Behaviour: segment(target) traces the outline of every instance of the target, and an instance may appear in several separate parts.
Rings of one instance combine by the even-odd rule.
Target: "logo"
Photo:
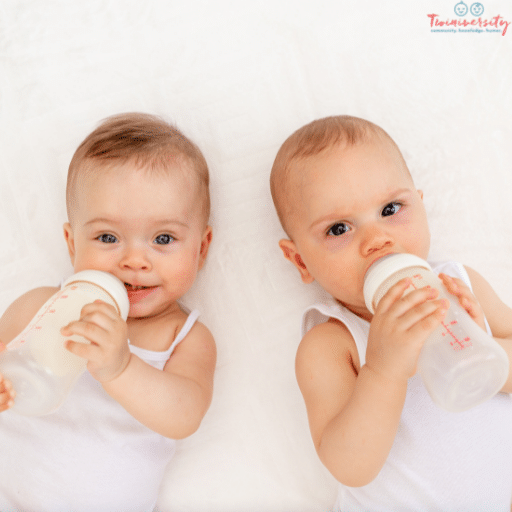
[[[462,1],[457,4],[456,3],[454,10],[456,15],[457,14],[459,16],[464,16],[467,14],[468,10],[468,8],[466,4]]]
[[[499,14],[483,17],[485,9],[481,2],[474,2],[469,6],[462,0],[455,4],[453,11],[456,16],[455,18],[443,18],[438,14],[426,14],[430,21],[431,32],[466,33],[470,32],[475,33],[491,33],[505,35],[511,22],[506,20]]]
[[[480,16],[483,14],[484,10],[484,8],[482,4],[478,2],[476,2],[471,5],[470,11],[473,16]]]

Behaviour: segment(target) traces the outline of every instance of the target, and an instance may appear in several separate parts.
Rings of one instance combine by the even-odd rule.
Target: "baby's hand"
[[[10,408],[14,404],[15,392],[10,381],[6,379],[0,373],[0,413]],[[0,352],[2,352],[6,349],[5,344],[0,341]]]
[[[82,308],[80,320],[71,322],[60,330],[64,336],[79,335],[89,340],[90,344],[81,343],[70,340],[66,341],[66,348],[73,353],[88,360],[87,367],[92,376],[100,382],[106,382],[115,379],[124,371],[130,359],[130,352],[127,337],[127,324],[119,315],[114,307],[102,301],[97,300],[93,303],[87,305]]]
[[[447,299],[437,299],[438,291],[431,288],[421,288],[403,296],[404,292],[412,282],[408,278],[400,281],[392,287],[380,301],[371,322],[366,355],[366,365],[374,371],[390,379],[404,381],[415,374],[420,350],[428,337],[442,321],[449,306]]]
[[[458,298],[459,303],[480,327],[485,331],[486,329],[484,318],[485,318],[483,310],[475,297],[467,285],[460,279],[449,276],[442,273],[438,275],[442,281],[448,292]]]
[[[10,381],[6,379],[0,374],[0,413],[10,408],[14,404],[15,392]]]

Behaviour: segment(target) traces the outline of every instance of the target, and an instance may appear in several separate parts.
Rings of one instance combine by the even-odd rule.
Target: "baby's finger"
[[[452,294],[460,298],[463,297],[471,301],[475,302],[474,296],[472,292],[468,286],[460,279],[449,276],[445,274],[440,274],[439,276],[447,290]]]
[[[426,316],[414,324],[408,331],[415,337],[425,337],[425,333],[428,336],[432,332],[439,326],[445,317],[448,310],[448,307],[442,304],[440,304],[430,315]],[[441,303],[444,301],[440,301]]]
[[[65,343],[65,348],[75,355],[83,358],[87,360],[91,358],[93,352],[96,347],[89,343],[84,343],[78,342],[71,340],[67,340]]]
[[[404,278],[391,287],[382,298],[379,302],[375,312],[382,313],[388,311],[393,304],[401,298],[407,288],[412,284],[412,280],[409,278]]]
[[[98,343],[102,339],[105,334],[111,327],[111,320],[99,313],[93,314],[79,320],[71,322],[60,330],[61,334],[65,336],[78,335],[85,337],[89,341]]]
[[[78,332],[75,327],[81,323],[95,325],[105,331],[111,331],[118,322],[122,321],[116,310],[108,304],[98,301],[99,302],[88,304],[82,308],[80,319],[71,322],[61,330],[61,333],[66,336],[73,334],[79,334],[84,335],[82,331]],[[95,330],[91,326],[91,335]]]
[[[3,391],[8,390],[12,389],[12,383],[1,374],[0,375],[0,392],[5,392]]]
[[[389,312],[394,318],[398,319],[421,304],[434,300],[438,297],[439,293],[435,288],[427,287],[418,289],[404,295],[389,308]]]
[[[482,315],[480,305],[469,287],[460,279],[451,277],[444,274],[439,275],[448,291],[458,299],[460,305],[475,319],[480,318]]]
[[[2,412],[10,408],[14,403],[14,402],[10,396],[3,393],[1,393],[0,396],[0,412]]]
[[[119,314],[116,308],[110,304],[107,303],[100,300],[97,300],[92,303],[87,304],[82,308],[81,313],[81,318],[97,313],[101,313],[106,316],[114,320],[119,319]]]
[[[438,277],[440,278],[446,288],[450,293],[454,294],[458,292],[458,288],[453,278],[450,276],[446,274],[442,273],[440,273]]]
[[[14,403],[14,399],[17,393],[13,390],[11,382],[7,380],[3,380],[0,386],[1,387],[0,394],[0,411],[3,411],[11,407]]]
[[[407,310],[399,319],[401,328],[405,330],[410,330],[420,323],[424,329],[429,329],[435,324],[430,319],[423,323],[423,321],[433,316],[433,319],[437,318],[440,321],[445,316],[446,312],[449,308],[449,301],[446,299],[440,299],[436,300],[430,300],[421,303],[414,307]],[[435,314],[439,311],[439,315]]]

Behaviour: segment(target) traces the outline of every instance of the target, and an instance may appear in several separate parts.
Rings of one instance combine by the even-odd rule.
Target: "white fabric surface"
[[[0,511],[5,512],[152,512],[158,497],[160,480],[176,450],[176,440],[163,437],[141,424],[109,396],[89,373],[85,372],[78,379],[67,399],[55,413],[45,416],[28,418],[10,411],[0,415],[0,442],[2,446],[0,473]],[[190,311],[186,321],[169,349],[165,351],[153,351],[130,345],[131,352],[153,367],[162,370],[174,349],[187,335],[199,316],[199,310]]]
[[[315,118],[342,112],[363,117],[382,125],[400,145],[419,188],[423,188],[433,236],[431,259],[447,254],[481,271],[507,303],[512,305],[512,173],[512,126],[509,119],[512,108],[512,27],[505,36],[495,33],[431,33],[429,13],[453,20],[456,0],[378,1],[319,0],[201,1],[178,2],[166,0],[1,0],[0,11],[0,312],[27,288],[58,283],[63,273],[71,270],[62,235],[65,214],[64,195],[67,166],[77,145],[106,115],[137,110],[164,115],[198,143],[210,164],[214,237],[207,264],[184,303],[203,312],[201,318],[214,333],[219,350],[214,401],[199,431],[181,443],[163,484],[159,507],[165,512],[325,512],[334,502],[336,484],[317,459],[310,439],[304,406],[294,377],[294,357],[300,337],[300,312],[322,295],[315,285],[303,286],[294,268],[282,257],[276,241],[283,235],[270,200],[268,181],[270,168],[279,146],[292,131]],[[512,7],[507,0],[486,1],[484,17],[499,15],[512,22]]]
[[[366,512],[370,511],[389,512],[434,511],[468,512],[473,511],[510,512],[512,489],[512,440],[510,433],[512,426],[512,396],[500,393],[481,404],[461,413],[447,412],[434,403],[428,393],[420,375],[416,375],[408,381],[407,395],[394,442],[386,462],[376,478],[365,486],[354,488],[339,485],[336,512]],[[360,364],[365,364],[366,354],[370,324],[342,306],[333,299],[309,306],[303,317],[302,328],[303,334],[332,317],[341,321],[351,333],[358,351]],[[457,261],[429,262],[436,275],[441,272],[461,279],[471,288],[471,283],[466,271]],[[492,333],[486,322],[487,332]]]

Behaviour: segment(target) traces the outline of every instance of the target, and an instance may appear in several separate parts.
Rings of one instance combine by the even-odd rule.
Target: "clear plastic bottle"
[[[78,378],[86,368],[86,360],[71,353],[64,346],[65,340],[72,339],[79,342],[88,343],[86,339],[80,336],[64,337],[59,330],[71,321],[79,319],[82,307],[99,299],[116,307],[122,318],[126,320],[129,309],[129,302],[124,284],[114,276],[108,273],[94,270],[86,270],[75,274],[65,281],[61,289],[51,297],[40,309],[25,329],[7,345],[6,350],[0,354],[0,373],[12,382],[16,397],[11,410],[27,416],[35,416],[47,414],[57,409],[63,402]]]
[[[427,262],[420,258],[409,254],[392,254],[376,261],[366,273],[364,285],[364,296],[367,307],[373,313],[379,302],[389,288],[402,279],[408,277],[412,279],[412,284],[405,293],[427,286],[439,290],[439,298],[449,299],[450,306],[442,323],[427,339],[422,349],[418,362],[418,370],[433,401],[444,409],[453,412],[461,412],[484,402],[499,392],[508,377],[509,367],[508,357],[504,349],[476,323],[460,305],[457,298],[449,293]]]

